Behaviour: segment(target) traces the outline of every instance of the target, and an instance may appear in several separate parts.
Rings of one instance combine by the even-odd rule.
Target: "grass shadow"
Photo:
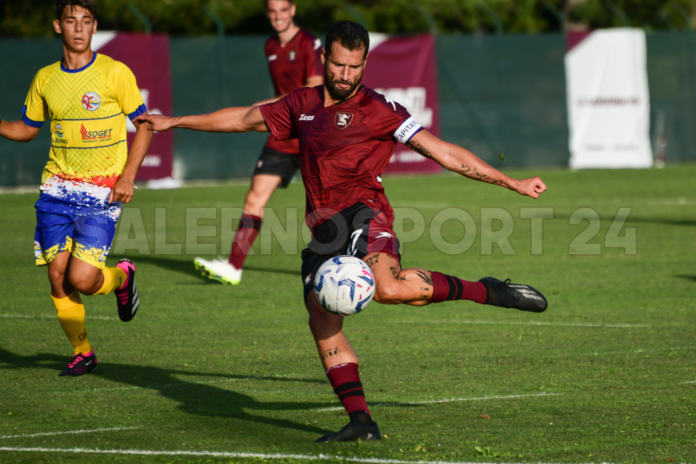
[[[292,270],[272,268],[264,268],[252,266],[245,266],[243,270],[247,270],[257,272],[273,273],[278,274],[282,274],[296,276],[301,276],[301,272],[299,268],[296,270]]]
[[[181,273],[190,276],[194,276],[203,282],[208,283],[215,283],[215,282],[201,275],[195,268],[192,260],[184,260],[172,258],[148,256],[131,257],[128,259],[132,259],[136,264],[141,263],[149,264],[168,270]],[[110,255],[115,259],[120,259],[128,257],[123,255]]]
[[[689,280],[693,282],[696,282],[696,275],[675,275],[675,277],[680,278],[685,280]]]
[[[270,402],[258,401],[249,395],[211,385],[211,383],[231,383],[241,380],[267,380],[281,382],[326,383],[317,379],[289,379],[276,377],[248,376],[229,374],[216,374],[171,370],[148,366],[112,363],[99,363],[99,367],[90,374],[112,382],[137,388],[157,391],[160,395],[177,403],[177,408],[188,414],[212,417],[237,419],[270,426],[287,428],[320,435],[333,432],[324,429],[283,419],[276,419],[254,414],[249,411],[309,410],[335,406],[335,403],[319,402]],[[44,353],[36,355],[24,356],[0,348],[0,369],[27,368],[46,368],[58,370],[62,369],[67,361],[66,357]],[[216,380],[199,383],[181,379],[176,375],[211,377]]]
[[[109,255],[113,258],[118,260],[127,257],[136,263],[144,263],[153,265],[165,269],[191,276],[195,276],[207,283],[217,283],[201,275],[195,268],[192,260],[189,259],[185,260],[168,257],[142,256],[137,257],[121,255]],[[292,270],[273,268],[269,268],[250,266],[245,266],[244,269],[249,271],[291,275],[296,276],[300,276],[299,264],[297,270]]]

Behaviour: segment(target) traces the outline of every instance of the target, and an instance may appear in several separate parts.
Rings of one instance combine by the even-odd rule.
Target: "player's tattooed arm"
[[[444,168],[474,180],[505,187],[521,194],[536,198],[546,190],[546,186],[539,177],[519,180],[510,177],[489,165],[467,149],[443,141],[426,130],[421,130],[413,136],[407,145],[425,156],[429,156]]]
[[[411,139],[412,140],[408,141],[406,145],[413,150],[425,157],[430,159],[434,159],[429,150],[422,145],[422,144],[415,140]]]
[[[480,173],[475,166],[473,168],[469,166],[462,164],[461,168],[459,171],[459,173],[467,177],[484,182],[496,185],[504,186],[509,188],[509,186],[505,184],[503,180],[498,179],[494,179],[485,174]]]

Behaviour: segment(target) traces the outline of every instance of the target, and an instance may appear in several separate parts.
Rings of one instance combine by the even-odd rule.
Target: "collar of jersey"
[[[281,44],[280,41],[278,34],[275,34],[275,38],[278,42],[278,43],[281,47],[283,49],[293,42],[296,38],[298,38],[303,30],[300,28],[296,34],[284,45]]]
[[[67,73],[77,73],[83,71],[92,65],[95,61],[97,57],[97,52],[93,52],[93,56],[92,60],[88,64],[81,68],[74,70],[69,69],[64,66],[63,64],[63,60],[60,61],[61,70]]]

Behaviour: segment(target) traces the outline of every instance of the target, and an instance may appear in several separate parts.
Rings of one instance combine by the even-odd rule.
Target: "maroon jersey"
[[[305,85],[308,78],[314,76],[323,75],[323,66],[321,62],[321,41],[305,30],[300,30],[285,46],[281,46],[277,34],[268,39],[265,45],[265,53],[269,63],[269,70],[274,86],[276,96],[285,95]],[[273,137],[269,137],[265,146],[282,153],[295,154],[299,153],[299,144],[297,140],[277,141]]]
[[[301,88],[276,102],[259,107],[262,115],[276,140],[298,139],[300,150],[300,166],[307,197],[306,221],[311,228],[351,205],[362,202],[373,209],[383,211],[388,217],[390,227],[393,222],[393,211],[384,193],[381,178],[394,152],[397,142],[406,143],[423,127],[416,123],[404,107],[367,87],[361,86],[355,96],[343,102],[328,107],[324,107],[324,86],[318,86],[313,88]]]

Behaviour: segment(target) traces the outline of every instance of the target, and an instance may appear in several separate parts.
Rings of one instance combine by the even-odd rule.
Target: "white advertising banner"
[[[576,169],[607,168],[645,168],[653,166],[653,158],[649,136],[650,110],[646,60],[646,37],[642,29],[621,28],[595,31],[580,40],[568,40],[573,46],[565,56],[570,140],[570,167]]]

